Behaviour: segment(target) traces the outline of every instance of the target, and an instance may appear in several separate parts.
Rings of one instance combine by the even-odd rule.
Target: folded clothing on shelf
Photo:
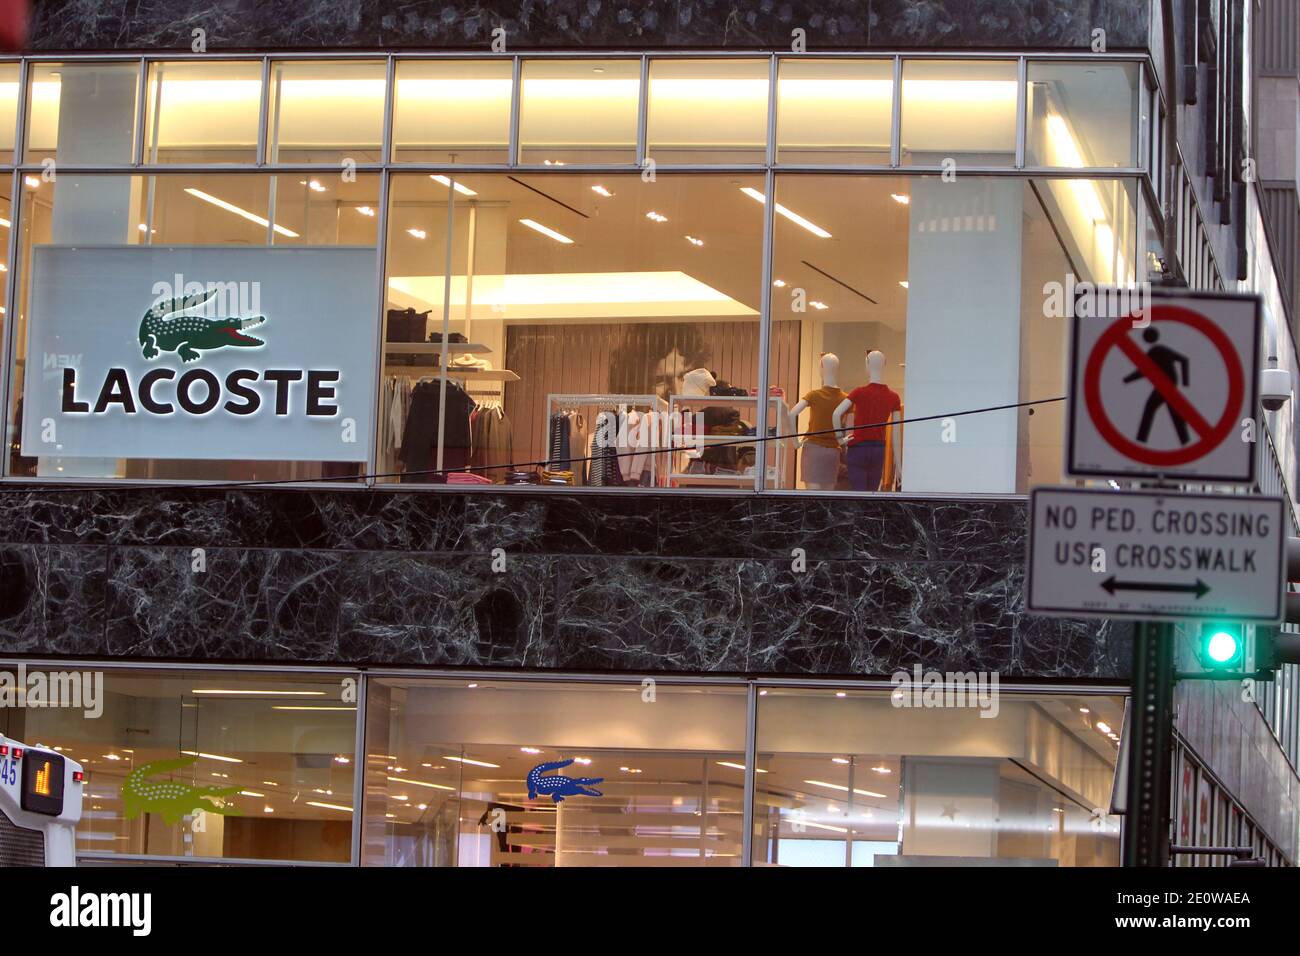
[[[448,344],[466,344],[468,340],[464,334],[460,332],[449,332],[447,339]],[[432,343],[441,344],[443,340],[441,331],[429,332],[428,341]]]
[[[491,480],[479,474],[468,472],[453,472],[447,475],[447,484],[492,484]]]
[[[512,470],[507,472],[505,479],[505,483],[514,485],[523,484],[540,484],[540,479],[536,470]]]

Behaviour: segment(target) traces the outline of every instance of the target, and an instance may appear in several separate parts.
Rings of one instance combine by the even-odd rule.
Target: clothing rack
[[[637,410],[667,413],[669,406],[668,402],[655,394],[586,393],[549,393],[545,408],[546,433],[549,437],[549,429],[552,416],[565,411],[576,411],[582,408],[594,408],[597,412],[604,411],[618,412],[621,407],[628,411]],[[647,451],[649,466],[651,487],[657,486],[660,472],[660,453]],[[661,441],[667,436],[661,434]],[[585,448],[581,454],[587,455]]]

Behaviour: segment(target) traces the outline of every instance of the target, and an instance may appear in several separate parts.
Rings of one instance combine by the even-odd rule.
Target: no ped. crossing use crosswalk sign
[[[1072,327],[1065,472],[1078,478],[1169,479],[1252,485],[1255,478],[1255,428],[1249,423],[1257,413],[1261,303],[1258,296],[1152,290],[1149,303],[1139,303],[1136,297],[1098,292],[1076,300]]]

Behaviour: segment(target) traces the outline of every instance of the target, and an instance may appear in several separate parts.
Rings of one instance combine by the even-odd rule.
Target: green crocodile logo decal
[[[144,359],[154,359],[163,351],[176,352],[185,364],[199,359],[201,351],[232,347],[259,347],[266,344],[262,339],[244,334],[243,330],[261,325],[267,319],[261,315],[244,318],[205,318],[187,313],[207,303],[218,293],[215,288],[191,296],[158,302],[144,314],[139,327],[139,340]]]
[[[151,762],[132,770],[128,775],[122,789],[126,820],[134,819],[144,812],[159,813],[168,825],[176,825],[186,815],[198,810],[226,815],[237,815],[237,811],[227,805],[208,802],[231,796],[240,791],[239,787],[194,786],[174,781],[163,781],[148,779],[158,774],[178,771],[194,764],[198,756]]]

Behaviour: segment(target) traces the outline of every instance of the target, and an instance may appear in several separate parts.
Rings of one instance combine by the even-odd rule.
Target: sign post
[[[1108,479],[1115,488],[1036,488],[1031,500],[1027,609],[1030,613],[1079,617],[1119,617],[1135,621],[1122,857],[1127,866],[1166,866],[1170,854],[1169,812],[1174,680],[1174,621],[1222,618],[1273,623],[1283,617],[1286,515],[1282,498],[1178,493],[1176,483],[1255,485],[1261,303],[1257,296],[1153,290],[1150,304],[1128,309],[1131,297],[1111,292],[1076,302],[1071,330],[1064,474],[1076,479]],[[1147,491],[1119,491],[1115,481],[1149,482]]]

